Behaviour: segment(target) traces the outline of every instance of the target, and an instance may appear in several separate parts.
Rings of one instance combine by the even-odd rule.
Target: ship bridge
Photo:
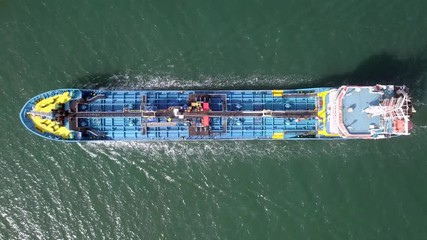
[[[346,138],[363,138],[367,139],[374,138],[383,138],[398,135],[408,135],[411,128],[410,116],[413,111],[412,105],[405,86],[398,87],[391,85],[377,85],[375,86],[362,87],[358,86],[342,86],[333,94],[331,99],[334,103],[332,107],[333,117],[330,122],[335,132]]]

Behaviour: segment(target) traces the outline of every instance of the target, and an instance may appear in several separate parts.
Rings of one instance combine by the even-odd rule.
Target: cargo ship
[[[34,97],[25,104],[20,113],[21,122],[31,132],[43,138],[68,142],[93,141],[154,141],[177,140],[245,140],[254,139],[295,140],[316,139],[320,140],[341,139],[381,139],[410,134],[412,128],[411,116],[414,111],[407,86],[376,85],[374,86],[350,86],[294,89],[286,90],[163,90],[104,90],[62,89],[45,92]]]

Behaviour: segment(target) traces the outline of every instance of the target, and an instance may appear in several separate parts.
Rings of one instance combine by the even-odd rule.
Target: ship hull
[[[70,142],[120,141],[194,141],[217,140],[339,140],[352,138],[333,132],[334,126],[330,126],[329,120],[333,114],[328,107],[335,100],[331,97],[338,88],[301,88],[303,89],[280,90],[138,90],[131,91],[119,90],[61,89],[40,94],[32,98],[25,104],[20,113],[21,122],[31,132],[46,139]],[[384,135],[384,138],[395,136],[394,134]],[[360,134],[360,138],[368,138],[364,134]]]

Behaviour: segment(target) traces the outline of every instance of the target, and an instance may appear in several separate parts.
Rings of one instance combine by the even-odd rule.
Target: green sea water
[[[181,0],[73,0],[0,0],[0,239],[356,239],[427,239],[427,89],[427,2],[422,0],[340,0],[317,1],[311,0],[214,0]],[[19,121],[18,111],[28,99],[44,91],[68,87],[146,89],[261,89],[371,84],[376,83],[403,83],[411,88],[417,113],[414,117],[414,128],[412,136],[376,141],[248,141],[66,144],[42,139],[26,131]]]

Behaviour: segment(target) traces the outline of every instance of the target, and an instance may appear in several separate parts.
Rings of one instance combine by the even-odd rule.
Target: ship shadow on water
[[[410,88],[411,94],[414,100],[421,100],[425,94],[427,66],[427,47],[423,52],[417,55],[401,59],[389,53],[381,53],[370,57],[359,64],[354,71],[346,73],[327,76],[313,82],[311,87],[326,86],[331,86],[336,87],[342,85],[366,85],[385,84],[404,85]]]
[[[427,47],[417,55],[406,58],[401,58],[389,53],[381,53],[370,57],[360,63],[353,71],[345,73],[331,75],[317,79],[299,81],[300,83],[292,83],[292,79],[269,79],[257,78],[248,84],[243,83],[247,80],[243,77],[235,79],[221,79],[225,82],[214,82],[214,84],[204,84],[205,80],[201,79],[201,84],[191,84],[192,80],[182,80],[174,81],[174,79],[162,78],[158,76],[160,80],[152,80],[144,78],[137,78],[131,74],[125,74],[118,72],[102,73],[92,74],[80,77],[69,86],[73,88],[98,89],[119,89],[123,90],[142,89],[207,89],[277,89],[299,88],[316,87],[337,87],[343,85],[367,85],[384,84],[405,85],[410,88],[411,94],[415,100],[422,100],[426,90],[427,62]]]

